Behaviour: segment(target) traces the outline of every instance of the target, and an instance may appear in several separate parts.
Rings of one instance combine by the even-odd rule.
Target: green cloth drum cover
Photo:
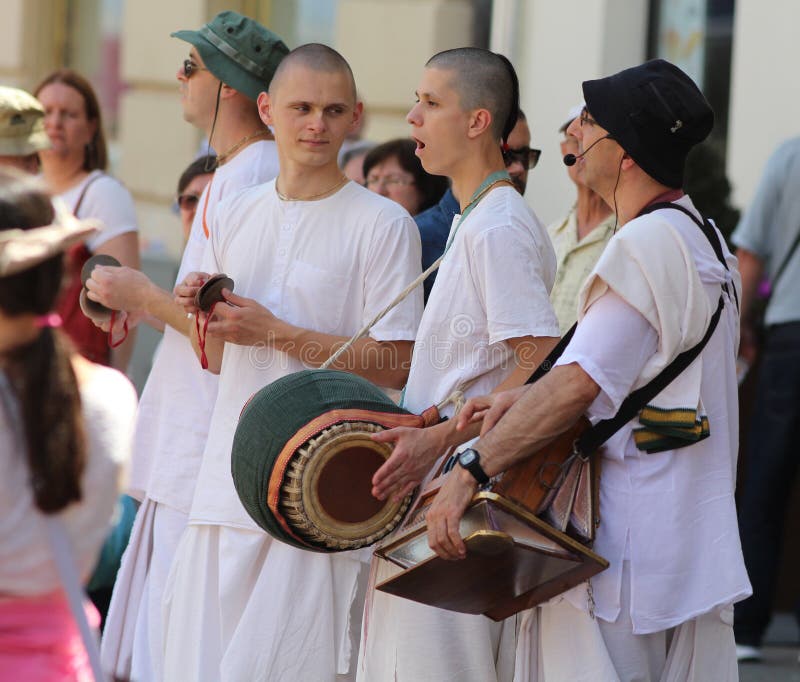
[[[371,497],[371,477],[392,450],[388,445],[370,442],[369,433],[396,425],[423,426],[423,418],[401,408],[369,381],[349,373],[331,370],[305,370],[280,378],[254,394],[242,410],[232,446],[232,474],[235,487],[242,504],[256,524],[279,540],[300,548],[325,552],[349,550],[371,544],[387,534],[399,523],[409,504],[410,496],[400,503],[381,502]],[[299,503],[302,516],[322,516],[322,527],[317,528],[313,519],[295,525]],[[360,537],[360,526],[374,522],[382,518],[379,529],[373,528]],[[303,467],[317,470],[304,478]],[[350,447],[345,443],[348,438],[359,442]],[[321,441],[325,441],[323,452],[317,452]],[[269,503],[272,483],[273,508]],[[343,410],[347,417],[340,419]]]

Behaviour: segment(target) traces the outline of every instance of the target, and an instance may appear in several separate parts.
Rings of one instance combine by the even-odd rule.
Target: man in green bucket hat
[[[129,545],[118,575],[103,639],[102,658],[105,671],[124,679],[163,680],[161,604],[168,572],[181,532],[186,524],[217,391],[217,377],[200,369],[187,336],[194,323],[174,301],[172,293],[160,289],[138,270],[123,268],[96,268],[87,284],[90,298],[117,310],[127,311],[129,324],[139,319],[156,319],[164,325],[164,338],[154,358],[152,369],[141,397],[135,430],[129,492],[141,502]],[[252,19],[226,10],[198,30],[177,31],[171,35],[189,43],[188,55],[177,71],[184,119],[204,132],[218,152],[218,166],[211,182],[203,192],[182,259],[177,281],[182,281],[188,273],[199,270],[207,243],[208,227],[216,215],[221,201],[243,189],[273,179],[278,173],[277,149],[269,128],[261,121],[255,99],[267,89],[281,58],[289,51],[280,38]]]

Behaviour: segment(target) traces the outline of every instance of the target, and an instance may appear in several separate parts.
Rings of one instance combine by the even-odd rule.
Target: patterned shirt
[[[562,335],[571,328],[577,319],[578,294],[585,280],[594,267],[613,233],[615,224],[615,215],[611,214],[579,242],[575,210],[574,206],[564,220],[555,222],[548,227],[548,232],[553,243],[557,261],[557,273],[550,297],[559,322],[560,331]]]

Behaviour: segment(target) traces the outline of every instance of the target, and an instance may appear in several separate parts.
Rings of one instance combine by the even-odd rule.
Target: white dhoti
[[[353,680],[368,568],[359,553],[327,554],[304,551],[271,539],[263,532],[222,526],[189,525],[182,536],[164,597],[164,679],[191,682],[282,682],[292,680],[307,682],[336,682]]]
[[[101,647],[101,660],[107,674],[136,681],[162,680],[162,600],[167,577],[179,540],[187,522],[187,515],[170,507],[145,498],[138,511],[128,546],[123,556],[112,596]]]
[[[634,634],[630,614],[630,593],[629,570],[625,561],[620,615],[614,623],[591,618],[588,613],[575,607],[566,599],[557,599],[525,614],[520,633],[516,682],[633,682],[734,682],[739,679],[732,626],[733,618],[733,605],[715,609],[670,629],[647,634]]]
[[[431,607],[374,590],[371,580],[365,611],[357,679],[361,682],[440,682],[444,680],[462,682],[509,682],[513,679],[516,635],[516,616],[497,623],[485,617],[458,613]],[[374,584],[389,577],[399,569],[385,561],[373,558]]]

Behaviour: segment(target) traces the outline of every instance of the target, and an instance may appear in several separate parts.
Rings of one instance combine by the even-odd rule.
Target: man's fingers
[[[371,435],[372,441],[387,443],[393,443],[398,440],[402,432],[400,428],[394,428],[377,432]]]
[[[490,407],[491,403],[489,399],[485,397],[469,399],[459,413],[456,426],[457,430],[462,430],[475,421],[476,414],[482,413]]]
[[[447,538],[452,559],[460,559],[466,557],[466,548],[460,534],[460,519],[454,515],[448,515],[446,518],[447,532]]]
[[[239,296],[235,294],[231,291],[227,289],[222,289],[222,295],[225,300],[234,306],[243,307],[248,304],[251,300],[244,297]]]

